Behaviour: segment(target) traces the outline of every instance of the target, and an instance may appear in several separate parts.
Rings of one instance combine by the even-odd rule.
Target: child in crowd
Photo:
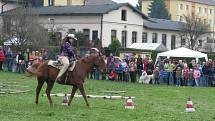
[[[124,80],[125,82],[129,82],[129,78],[130,80],[129,76],[130,78],[129,73],[129,68],[127,66],[124,71],[125,71],[125,75]]]
[[[159,77],[160,73],[159,72],[159,68],[157,66],[153,72],[154,80],[155,80],[155,84],[159,84]]]
[[[114,81],[115,79],[115,75],[113,70],[112,69],[108,76],[108,79]]]
[[[189,73],[188,71],[188,84],[186,85],[190,86],[193,86],[193,79],[194,81],[193,73],[193,69],[190,69]]]
[[[185,85],[186,86],[187,86],[189,74],[189,70],[188,66],[185,66],[183,70],[183,77]]]
[[[118,81],[122,81],[123,79],[123,69],[124,71],[122,64],[119,64],[119,67],[117,68],[118,80]]]
[[[180,88],[181,84],[182,72],[181,67],[178,66],[176,70],[176,79],[177,81],[176,86],[179,86]]]
[[[201,73],[199,69],[197,65],[194,70],[194,74],[195,84],[198,88],[199,84],[201,75]]]

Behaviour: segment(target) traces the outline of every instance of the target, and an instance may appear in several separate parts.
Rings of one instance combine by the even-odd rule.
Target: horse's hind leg
[[[87,106],[89,107],[89,103],[88,103],[87,99],[83,85],[84,84],[80,84],[78,87],[85,101]]]
[[[38,80],[38,84],[36,90],[36,101],[35,102],[37,106],[38,104],[38,100],[41,89],[44,83],[44,80],[43,79],[38,77],[37,80]]]
[[[68,105],[70,106],[71,103],[76,91],[77,91],[78,87],[74,85],[71,93],[70,99]]]
[[[46,94],[49,101],[50,106],[54,105],[53,104],[50,94],[51,91],[54,85],[54,80],[53,82],[51,80],[47,81],[47,83]]]

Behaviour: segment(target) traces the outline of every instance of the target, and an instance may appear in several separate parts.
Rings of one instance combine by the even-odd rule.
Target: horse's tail
[[[42,74],[38,69],[40,65],[41,67],[41,64],[37,63],[36,63],[32,65],[26,69],[29,74],[37,76],[42,76]]]

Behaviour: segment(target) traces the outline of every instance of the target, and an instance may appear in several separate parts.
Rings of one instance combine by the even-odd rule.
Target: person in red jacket
[[[5,57],[2,46],[0,46],[0,72],[2,69],[3,63],[5,59]]]

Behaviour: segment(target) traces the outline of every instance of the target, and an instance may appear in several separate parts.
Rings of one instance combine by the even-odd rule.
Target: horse
[[[79,89],[84,99],[87,106],[89,107],[89,103],[88,103],[84,88],[83,84],[87,75],[91,69],[95,66],[97,66],[100,71],[103,71],[105,68],[106,64],[104,59],[102,55],[99,53],[100,54],[89,55],[88,57],[84,57],[77,61],[77,62],[73,70],[74,71],[68,72],[68,78],[67,78],[71,86],[72,85],[73,86],[68,104],[70,106],[71,103],[75,93],[76,92],[78,88]],[[42,87],[45,81],[47,83],[46,94],[49,101],[49,105],[52,106],[53,104],[50,94],[55,82],[55,80],[58,74],[59,70],[59,69],[49,66],[48,64],[50,60],[48,60],[40,65],[38,64],[34,64],[28,68],[27,67],[27,72],[28,72],[32,75],[36,75],[37,77],[38,84],[36,90],[36,102],[35,100],[36,105],[38,105],[39,95]]]

